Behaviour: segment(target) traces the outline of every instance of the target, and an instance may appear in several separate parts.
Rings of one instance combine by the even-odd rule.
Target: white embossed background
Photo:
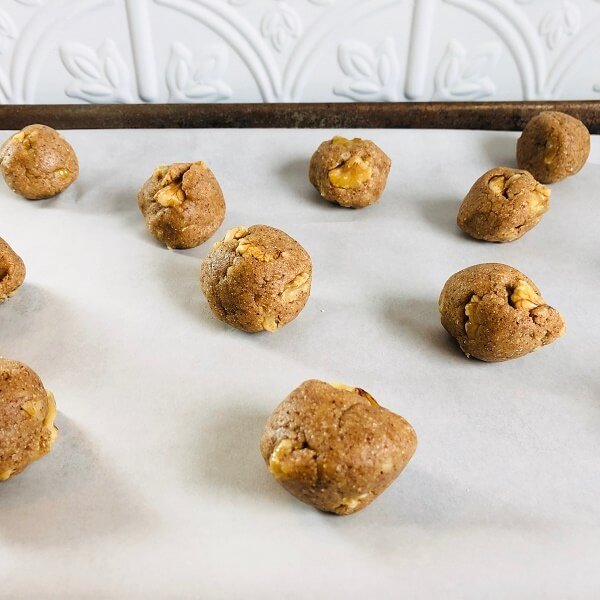
[[[600,0],[0,0],[0,103],[128,102],[393,101],[411,100],[600,99]]]

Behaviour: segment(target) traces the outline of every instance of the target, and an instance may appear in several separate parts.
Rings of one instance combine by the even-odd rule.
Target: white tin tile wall
[[[0,103],[124,102],[305,101],[528,99],[600,99],[600,0],[0,0]]]

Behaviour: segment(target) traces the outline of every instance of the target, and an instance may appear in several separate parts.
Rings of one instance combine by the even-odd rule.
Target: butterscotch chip
[[[486,173],[476,181],[459,208],[457,223],[460,229],[477,239],[495,242],[508,242],[517,239],[533,228],[549,208],[550,189],[537,182],[529,172],[505,167],[496,167]]]
[[[364,390],[339,384],[331,384],[316,380],[309,380],[301,384],[278,406],[268,420],[260,444],[260,451],[272,475],[284,488],[298,499],[323,511],[346,515],[362,510],[382,493],[396,478],[407,464],[415,451],[417,444],[416,432],[405,419],[382,407]]]
[[[201,270],[201,287],[215,316],[221,320],[239,329],[250,332],[267,331],[273,332],[295,318],[303,308],[309,296],[312,277],[312,266],[310,257],[301,245],[283,231],[263,225],[255,225],[248,228],[240,227],[229,230],[223,240],[217,243],[202,263]]]
[[[214,175],[204,162],[176,163],[157,167],[138,193],[138,204],[150,232],[167,247],[183,249],[195,247],[207,241],[216,231],[223,222],[226,208],[222,191]]]
[[[7,184],[14,192],[30,200],[35,200],[53,197],[66,189],[77,179],[79,172],[78,159],[71,145],[55,130],[44,125],[36,124],[26,127],[9,138],[0,149],[0,168]]]
[[[348,139],[337,136],[330,140],[323,142],[312,156],[309,167],[309,180],[323,198],[344,207],[360,208],[370,205],[379,199],[384,190],[391,165],[391,160],[380,148],[371,141],[358,138]]]
[[[4,240],[0,237],[0,303],[4,302],[10,296],[15,293],[22,284],[25,278],[26,271],[24,262]]]
[[[0,481],[4,481],[24,470],[29,464],[49,452],[57,435],[57,431],[54,425],[56,410],[55,402],[52,394],[45,389],[41,381],[34,371],[22,363],[0,357]]]
[[[545,111],[534,117],[527,123],[517,144],[517,161],[520,168],[528,170],[537,180],[543,183],[552,183],[560,181],[579,172],[588,159],[590,151],[590,134],[585,125],[579,120],[562,112],[552,111]]]
[[[565,322],[560,313],[545,303],[534,283],[520,271],[504,264],[488,263],[473,266],[456,273],[446,282],[440,296],[439,305],[442,325],[457,341],[465,354],[489,362],[502,361],[518,358],[549,344],[565,333]]]

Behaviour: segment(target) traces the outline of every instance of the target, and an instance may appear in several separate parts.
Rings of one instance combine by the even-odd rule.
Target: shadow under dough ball
[[[383,193],[391,166],[391,159],[372,141],[355,138],[351,140],[336,135],[332,140],[323,141],[311,158],[309,168],[309,180],[324,199],[338,204],[343,207],[360,208],[370,205],[377,201]]]
[[[312,263],[309,255],[301,245],[283,231],[264,225],[255,225],[248,228],[240,227],[229,230],[224,239],[216,244],[201,264],[201,286],[212,311],[218,319],[243,331],[252,332],[266,331],[273,332],[291,321],[300,313],[309,297],[312,277]]]
[[[31,463],[49,452],[57,435],[57,431],[54,425],[56,410],[55,402],[52,394],[46,390],[36,373],[27,366],[19,362],[0,357],[0,481],[4,481],[21,472]]]
[[[0,304],[16,292],[23,282],[25,278],[26,270],[24,262],[4,240],[0,237]]]
[[[405,419],[380,406],[368,393],[361,389],[309,379],[301,384],[277,407],[268,420],[260,444],[260,451],[273,477],[290,493],[300,500],[320,510],[341,515],[348,515],[363,509],[382,493],[402,471],[414,453],[417,445],[416,433]]]
[[[138,205],[145,219],[148,230],[161,242],[170,248],[185,249],[196,247],[209,239],[221,225],[224,219],[226,207],[221,189],[215,177],[206,164],[200,161],[193,163],[176,163],[157,167],[138,193]]]
[[[565,333],[565,323],[561,314],[544,301],[534,283],[520,271],[504,264],[488,263],[473,266],[454,274],[445,284],[439,299],[439,309],[443,326],[457,341],[465,354],[484,361],[493,362],[509,360],[523,356],[553,342]]]
[[[543,183],[552,183],[560,181],[579,172],[588,159],[590,151],[590,135],[585,125],[577,119],[564,113],[555,111],[546,111],[532,118],[525,127],[517,143],[517,161],[520,168],[528,170],[537,180]]]
[[[36,124],[26,127],[8,139],[0,150],[0,168],[7,184],[13,191],[29,200],[37,200],[52,197],[64,191],[77,179],[79,172],[78,159],[71,145],[55,130],[44,125]]]
[[[537,182],[529,172],[505,167],[496,167],[486,173],[476,181],[459,208],[457,223],[459,228],[474,238],[494,242],[509,242],[519,238],[534,227],[549,208],[550,189]]]

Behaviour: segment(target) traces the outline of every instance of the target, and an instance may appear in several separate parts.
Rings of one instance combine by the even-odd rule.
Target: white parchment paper
[[[515,133],[441,131],[348,131],[377,141],[394,163],[383,200],[369,208],[354,212],[322,202],[307,181],[307,161],[317,145],[334,131],[185,130],[169,131],[66,131],[80,158],[81,177],[65,194],[47,201],[27,202],[0,187],[0,233],[27,262],[27,280],[17,296],[0,306],[0,354],[32,365],[57,398],[60,434],[52,453],[0,487],[0,598],[359,598],[597,598],[600,593],[600,276],[600,138],[595,137],[590,162],[579,175],[552,187],[551,210],[525,238],[505,245],[476,242],[462,235],[454,225],[458,204],[478,175],[498,164],[514,165]],[[214,320],[199,289],[199,265],[213,243],[188,251],[167,251],[148,234],[136,204],[136,191],[158,163],[206,160],[221,183],[229,211],[217,237],[233,226],[263,223],[284,229],[310,251],[314,265],[313,293],[303,313],[276,334],[244,334]],[[419,447],[408,467],[391,488],[366,511],[343,519],[322,514],[298,502],[273,481],[259,455],[258,442],[268,414],[294,387],[307,378],[341,381],[367,389],[381,404],[407,417],[419,435]],[[436,301],[446,278],[463,267],[495,260],[523,270],[567,320],[568,336],[534,354],[502,365],[467,360],[439,324]]]

